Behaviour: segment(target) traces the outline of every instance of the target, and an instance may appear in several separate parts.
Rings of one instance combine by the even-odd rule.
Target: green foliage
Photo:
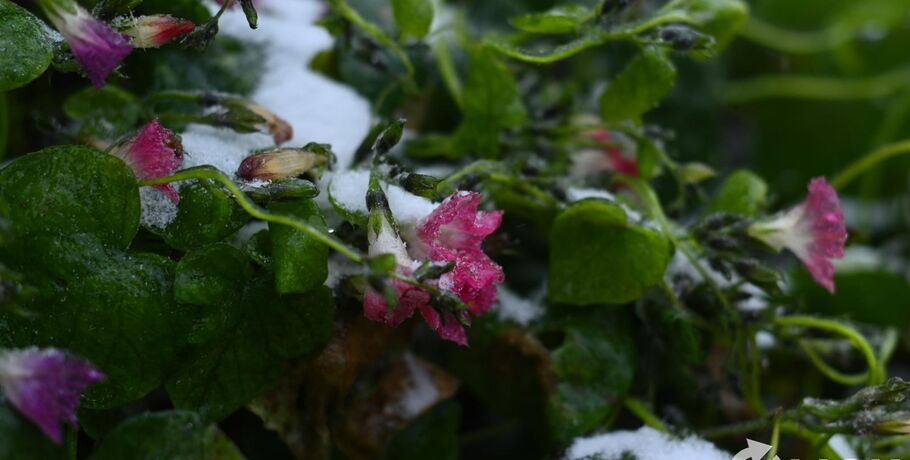
[[[618,205],[600,199],[587,199],[571,205],[558,215],[550,231],[550,243],[549,294],[552,301],[583,305],[602,303],[626,303],[641,297],[646,290],[661,281],[670,257],[670,244],[659,232],[630,222],[626,212]]]
[[[747,216],[753,216],[763,209],[766,203],[768,191],[767,184],[758,175],[746,170],[739,170],[729,174],[715,195],[711,207],[714,212],[724,212],[741,214]]]
[[[514,78],[505,65],[498,60],[495,54],[484,48],[473,48],[471,52],[470,67],[463,93],[463,115],[462,122],[456,134],[456,143],[459,154],[468,153],[487,158],[497,158],[500,154],[500,136],[504,130],[522,125],[526,118],[526,112],[519,96],[518,88]]]
[[[25,85],[42,74],[50,64],[53,56],[53,41],[41,21],[25,9],[8,0],[0,0],[0,91],[5,91]]]
[[[417,460],[424,459],[428,453],[432,453],[433,457],[440,460],[455,460],[459,458],[459,445],[457,433],[461,410],[456,403],[444,403],[432,409],[395,436],[381,458],[385,460]]]
[[[111,431],[102,441],[99,448],[91,455],[90,460],[120,460],[128,458],[138,460],[243,460],[244,456],[237,449],[220,431],[216,426],[208,425],[195,413],[183,411],[162,412],[142,414],[126,420]]]
[[[214,286],[229,284],[237,274],[214,266],[210,263],[200,263],[194,276],[210,280],[224,276],[224,281],[208,283],[214,287],[196,299],[213,301],[199,312],[193,334],[189,338],[194,344],[191,351],[181,364],[179,370],[165,385],[176,407],[196,410],[207,420],[218,421],[272,386],[281,374],[287,360],[301,356],[316,350],[327,340],[332,329],[334,305],[330,290],[320,287],[304,294],[293,296],[279,296],[274,289],[274,280],[267,276],[249,276],[240,293],[218,291]],[[229,247],[205,250],[208,254],[193,257],[216,257],[220,260],[237,259],[237,255],[224,253],[236,251]],[[234,266],[235,271],[244,271],[243,266]],[[201,273],[208,266],[209,273]],[[210,253],[217,250],[223,254]]]
[[[63,111],[68,117],[81,123],[79,135],[85,138],[103,141],[113,141],[126,134],[142,121],[144,113],[138,99],[130,93],[113,85],[107,85],[101,88],[88,87],[74,94],[65,100],[63,104]]]
[[[424,37],[429,31],[433,18],[433,5],[431,0],[392,0],[391,4],[397,25],[404,35],[420,39]]]
[[[618,122],[629,119],[636,120],[656,105],[665,97],[674,86],[676,78],[676,70],[665,49],[654,47],[646,47],[620,72],[614,80],[610,82],[600,98],[600,107],[601,117],[606,121]]]
[[[312,290],[323,284],[328,274],[328,249],[325,245],[301,231],[277,224],[270,224],[269,232],[272,251],[271,266],[275,274],[276,289],[279,294],[304,293]],[[320,210],[312,200],[297,200],[285,202],[276,202],[269,207],[270,211],[280,214],[293,216],[309,223],[324,232],[327,226]]]
[[[54,444],[35,426],[24,418],[5,402],[0,404],[0,459],[9,460],[61,460],[69,458],[65,448]]]
[[[553,8],[542,13],[533,13],[511,18],[510,21],[512,25],[519,29],[529,33],[546,34],[559,34],[571,32],[585,20],[589,18],[591,11],[582,5],[560,5]]]
[[[0,215],[6,216],[13,224],[15,230],[19,235],[62,234],[90,234],[111,245],[122,248],[128,246],[138,228],[140,210],[137,184],[132,172],[120,159],[83,146],[56,146],[22,157],[0,171]]]
[[[248,219],[246,213],[238,207],[225,190],[207,181],[197,181],[182,187],[179,192],[181,198],[179,203],[177,216],[161,232],[164,239],[168,244],[177,249],[190,249],[220,241],[238,230]]]

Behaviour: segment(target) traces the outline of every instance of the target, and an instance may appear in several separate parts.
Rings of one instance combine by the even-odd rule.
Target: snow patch
[[[399,407],[403,416],[407,419],[412,419],[434,404],[440,396],[439,391],[425,366],[420,363],[414,355],[408,352],[403,355],[404,361],[409,372],[409,380],[410,384],[407,390],[401,397],[399,403]]]
[[[293,127],[294,135],[285,145],[301,146],[309,142],[330,143],[341,168],[347,168],[359,144],[369,131],[371,118],[370,104],[353,90],[314,72],[308,68],[309,61],[322,50],[332,46],[332,37],[315,23],[323,13],[324,5],[316,0],[272,0],[259,8],[259,28],[254,30],[250,29],[240,8],[229,10],[222,16],[219,26],[223,34],[260,45],[265,55],[262,79],[249,98],[283,118]],[[242,160],[253,151],[273,146],[272,137],[264,134],[239,134],[229,129],[191,124],[181,135],[186,153],[184,168],[202,165],[212,165],[232,177]],[[166,226],[177,213],[165,204],[162,194],[143,194],[143,222],[160,228]]]
[[[328,179],[328,189],[332,199],[336,204],[352,214],[368,215],[366,199],[369,184],[370,172],[366,170],[350,170],[333,174]],[[391,211],[399,226],[414,228],[419,221],[434,211],[438,205],[425,198],[410,193],[397,185],[385,185],[385,190]]]
[[[683,438],[675,438],[648,427],[643,427],[636,431],[618,431],[575,440],[565,456],[566,460],[596,459],[601,460],[622,460],[625,453],[631,454],[638,460],[660,460],[664,459],[685,460],[730,460],[730,454],[720,450],[710,443],[694,436]]]
[[[497,288],[498,296],[498,304],[495,308],[495,311],[500,320],[514,322],[522,326],[527,326],[529,323],[543,315],[544,309],[538,300],[526,299],[519,296],[507,288],[500,286]]]

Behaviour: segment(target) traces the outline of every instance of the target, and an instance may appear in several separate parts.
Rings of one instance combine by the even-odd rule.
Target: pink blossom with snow
[[[130,166],[137,178],[142,179],[149,179],[163,177],[171,175],[182,165],[183,157],[183,151],[181,142],[178,136],[171,131],[165,128],[155,119],[148,123],[136,134],[130,137],[116,148],[114,153]],[[175,202],[179,202],[179,196],[172,184],[165,184],[153,186]]]
[[[808,187],[809,192],[803,203],[768,220],[754,223],[748,230],[750,235],[758,239],[777,251],[787,248],[799,257],[815,280],[832,294],[835,290],[834,277],[835,269],[831,260],[843,258],[845,243],[848,235],[845,226],[843,211],[837,193],[824,178],[813,178]]]
[[[83,68],[95,86],[100,87],[104,86],[106,78],[133,49],[128,40],[122,35],[116,32],[103,22],[98,20],[73,0],[40,0],[39,2],[51,22],[60,32],[69,45],[76,60]]]
[[[483,195],[472,192],[459,192],[449,197],[417,226],[417,240],[410,251],[417,255],[417,259],[440,263],[454,263],[453,269],[429,283],[458,297],[468,308],[469,313],[476,316],[488,312],[496,301],[497,295],[496,285],[504,281],[503,269],[486,255],[481,248],[482,241],[500,227],[503,211],[477,211]],[[441,312],[431,306],[429,293],[400,281],[392,280],[398,303],[397,307],[391,310],[382,295],[369,288],[364,296],[364,312],[368,318],[396,326],[411,316],[415,310],[419,310],[427,324],[444,339],[467,346],[467,336],[461,321],[450,311]],[[408,252],[407,247],[389,222],[384,220],[378,230],[370,232],[370,255],[391,254],[395,256],[399,274],[410,275],[416,263]]]
[[[104,379],[104,375],[88,362],[53,348],[41,349],[33,348],[0,351],[0,386],[7,400],[54,442],[60,444],[63,438],[61,423],[73,424],[77,423],[76,412],[82,392],[89,386]]]

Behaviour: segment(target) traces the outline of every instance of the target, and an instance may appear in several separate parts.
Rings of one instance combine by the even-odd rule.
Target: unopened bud
[[[237,176],[247,180],[262,180],[269,181],[297,177],[306,174],[317,179],[331,162],[331,154],[321,149],[310,149],[306,146],[302,148],[280,148],[255,154],[245,159],[238,168]]]
[[[129,37],[132,45],[137,48],[157,48],[169,42],[178,37],[192,32],[195,27],[191,21],[166,15],[147,15],[129,19],[118,24],[121,33]]]

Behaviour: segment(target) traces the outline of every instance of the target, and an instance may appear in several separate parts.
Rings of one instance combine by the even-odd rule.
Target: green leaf
[[[499,157],[500,145],[499,138],[502,131],[519,126],[526,120],[526,114],[515,79],[507,67],[498,60],[495,54],[486,49],[478,47],[471,50],[470,68],[463,92],[463,115],[462,122],[456,134],[457,143],[461,151],[489,158]]]
[[[178,213],[175,219],[162,231],[163,238],[169,245],[177,249],[185,250],[195,248],[220,241],[235,232],[249,220],[248,215],[233,200],[227,191],[207,181],[197,181],[181,188],[179,192],[181,199],[178,205]]]
[[[69,237],[35,236],[18,238],[10,251],[14,262],[32,284],[39,288],[38,294],[24,306],[31,314],[26,316],[10,314],[0,318],[0,328],[9,334],[3,339],[17,346],[55,346],[81,355],[96,365],[107,377],[102,383],[89,387],[83,398],[83,404],[90,408],[110,408],[138,399],[159,385],[172,366],[172,360],[189,326],[189,318],[184,310],[174,304],[172,289],[174,262],[156,255],[129,253],[98,240],[95,236],[82,234]]]
[[[113,429],[89,459],[94,460],[121,460],[125,459],[138,460],[242,460],[244,457],[216,426],[205,424],[198,414],[186,411],[166,411],[168,412],[146,413],[130,418]]]
[[[574,4],[570,5],[559,5],[544,12],[540,13],[532,13],[511,18],[510,23],[517,28],[526,32],[540,34],[560,34],[572,32],[578,26],[592,16],[590,9],[581,5]]]
[[[87,87],[64,100],[63,112],[70,118],[81,122],[80,135],[86,138],[93,138],[105,141],[113,141],[132,130],[141,120],[143,116],[143,109],[136,97],[132,94],[109,83],[102,88]]]
[[[53,444],[34,424],[23,417],[5,402],[0,402],[0,459],[9,460],[52,460],[69,458],[64,447]]]
[[[137,183],[132,171],[118,158],[84,146],[56,146],[19,158],[0,171],[0,214],[10,219],[17,234],[64,234],[88,233],[96,236],[103,242],[121,248],[127,247],[138,230],[140,207]]]
[[[421,460],[426,458],[427,453],[432,452],[433,458],[437,460],[459,460],[459,441],[458,434],[460,415],[461,411],[459,406],[452,402],[445,402],[434,407],[428,412],[422,415],[399,433],[392,439],[386,451],[380,458],[384,460]]]
[[[299,230],[284,225],[269,223],[272,251],[271,266],[275,274],[276,288],[279,294],[302,293],[309,291],[323,284],[328,276],[328,249],[326,245]],[[311,199],[272,203],[269,207],[270,211],[279,214],[292,216],[307,222],[323,231],[328,230],[322,214],[317,205]]]
[[[733,213],[748,216],[755,216],[765,205],[769,188],[762,178],[748,170],[738,170],[729,175],[716,193],[711,204],[712,211]]]
[[[7,0],[0,0],[0,92],[23,86],[41,75],[50,64],[53,56],[53,41],[42,21],[23,8]]]
[[[669,58],[667,50],[657,47],[645,47],[639,53],[607,87],[600,99],[601,116],[605,122],[618,122],[630,119],[636,119],[657,105],[659,101],[665,97],[674,86],[676,77],[676,70]]]
[[[549,294],[552,301],[583,305],[601,303],[626,303],[637,299],[650,287],[655,285],[662,279],[670,257],[670,243],[657,231],[631,223],[623,209],[615,204],[600,199],[586,199],[573,204],[556,217],[550,232],[550,251]]]
[[[175,297],[178,302],[199,305],[217,305],[234,297],[241,294],[246,281],[252,274],[248,259],[243,252],[225,243],[217,243],[186,254],[177,265],[174,286]]]
[[[219,310],[212,313],[232,318],[225,325],[221,334],[213,334],[210,343],[199,344],[175,376],[166,383],[167,390],[176,407],[198,410],[206,420],[219,420],[250,401],[271,387],[282,373],[287,360],[315,351],[327,341],[334,325],[334,307],[331,291],[323,286],[300,296],[278,296],[274,290],[274,279],[262,275],[249,282],[242,296],[219,304]]]
[[[603,309],[587,311],[564,320],[565,341],[551,355],[553,369],[559,382],[548,408],[551,429],[558,440],[566,442],[597,427],[617,409],[616,401],[628,392],[635,374],[637,360],[635,345],[631,335],[632,328],[629,319],[623,315]]]
[[[588,32],[564,43],[553,45],[543,44],[535,46],[519,46],[509,41],[493,38],[487,41],[491,48],[514,59],[536,64],[548,64],[571,57],[589,48],[603,44],[606,39],[597,33]]]
[[[432,23],[434,11],[431,0],[392,0],[391,3],[396,23],[403,35],[413,37],[419,39],[424,37],[429,31]]]

